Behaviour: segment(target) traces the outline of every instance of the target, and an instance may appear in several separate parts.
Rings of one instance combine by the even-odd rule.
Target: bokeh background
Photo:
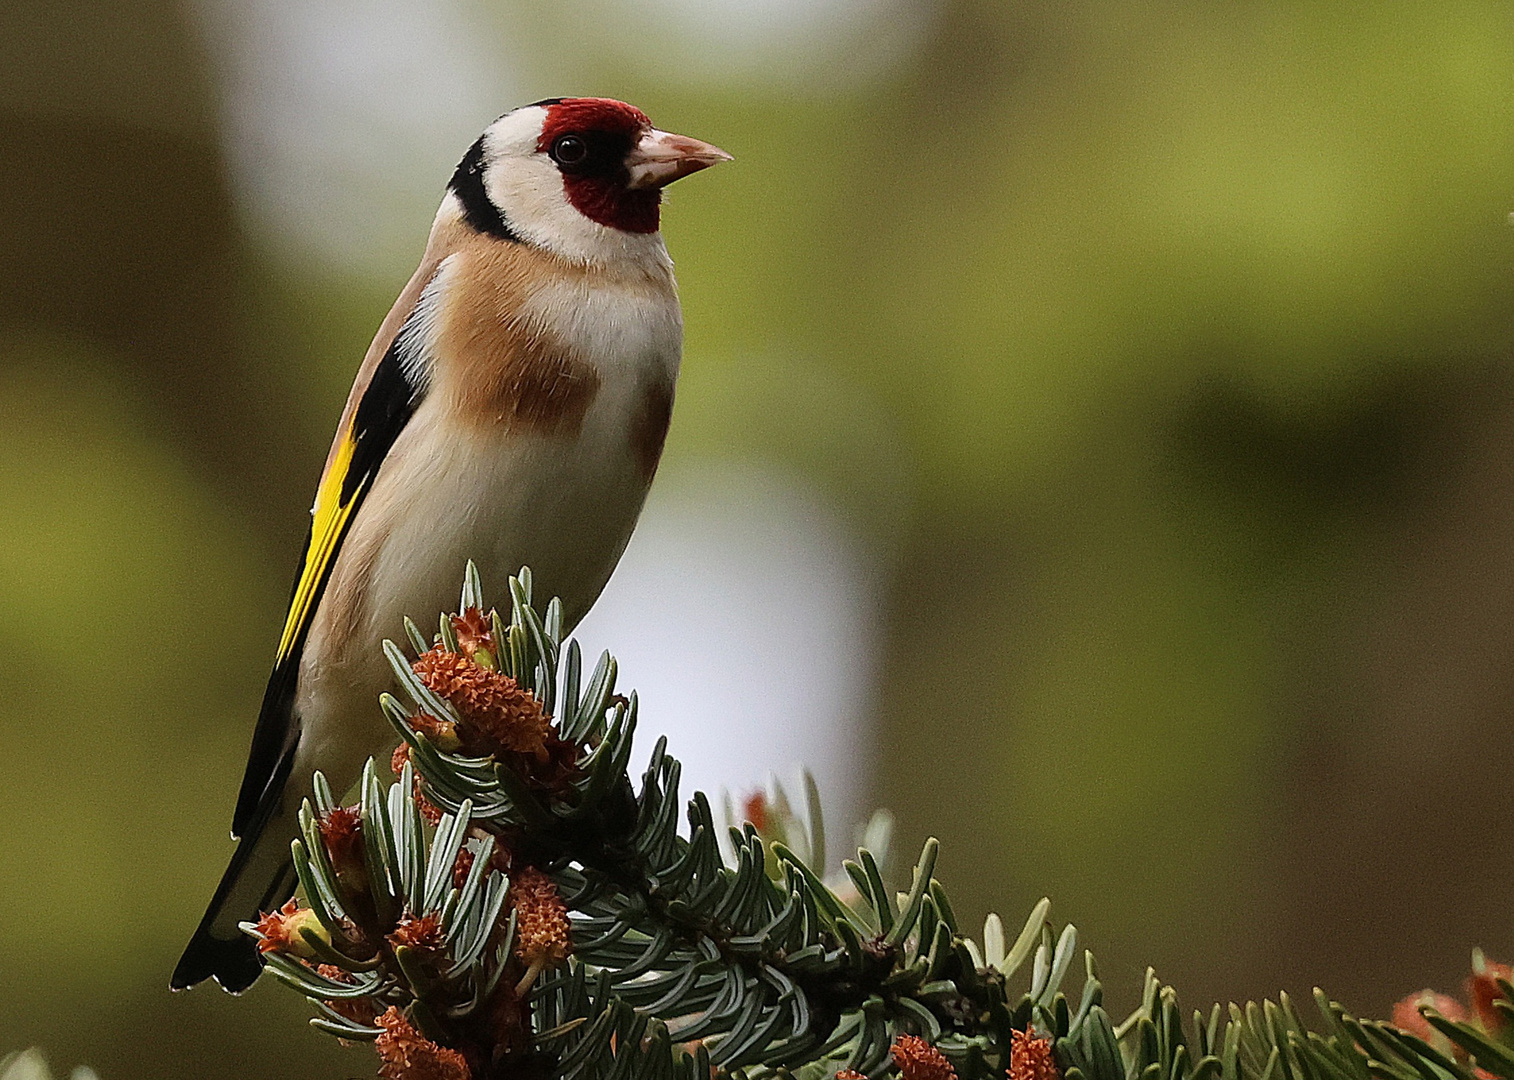
[[[823,779],[834,849],[872,805],[892,807],[905,856],[932,832],[963,916],[999,909],[1014,924],[1043,893],[1096,951],[1115,1011],[1134,1006],[1147,963],[1197,1004],[1321,986],[1367,1015],[1425,984],[1455,989],[1473,944],[1514,959],[1514,378],[1514,11],[1505,3],[933,0],[5,0],[0,33],[0,1049],[42,1044],[60,1067],[88,1061],[106,1078],[371,1076],[372,1059],[303,1027],[304,1003],[270,984],[237,1001],[210,988],[169,996],[166,977],[230,850],[224,831],[320,462],[357,360],[416,256],[455,159],[497,112],[549,94],[602,94],[636,101],[662,126],[717,142],[737,160],[672,189],[664,230],[679,266],[688,326],[685,369],[664,468],[642,529],[583,638],[618,651],[651,733],[666,729],[700,785],[743,793],[804,759]]]

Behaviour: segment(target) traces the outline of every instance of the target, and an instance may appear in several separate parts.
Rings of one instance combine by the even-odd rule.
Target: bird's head
[[[683,176],[731,158],[711,144],[657,130],[639,109],[619,101],[597,98],[549,99],[516,109],[493,122],[465,154],[449,186],[467,222],[479,231],[543,248],[572,259],[602,261],[657,245],[662,188]]]

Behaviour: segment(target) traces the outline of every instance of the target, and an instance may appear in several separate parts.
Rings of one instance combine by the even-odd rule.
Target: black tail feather
[[[256,941],[239,930],[237,923],[257,919],[260,911],[273,911],[294,893],[296,877],[288,850],[294,828],[282,829],[276,823],[269,833],[270,821],[282,821],[279,812],[285,801],[284,789],[293,763],[295,746],[290,747],[277,767],[274,785],[244,834],[199,925],[170,978],[170,989],[186,989],[212,977],[228,992],[240,993],[255,981],[263,969]]]
[[[240,993],[250,987],[262,972],[262,965],[255,941],[242,934],[235,941],[214,937],[204,926],[195,933],[178,963],[169,982],[172,990],[186,989],[213,977],[226,991]]]
[[[233,927],[229,937],[217,923],[222,921],[223,908],[232,889],[238,884],[246,859],[243,853],[251,850],[252,842],[243,840],[232,863],[223,878],[216,894],[175,969],[170,981],[170,988],[176,990],[187,989],[213,976],[226,991],[239,993],[248,988],[261,973],[262,965],[255,940]],[[236,913],[248,920],[256,919],[258,911],[272,911],[294,894],[295,876],[292,863],[286,861],[264,893],[255,910]]]

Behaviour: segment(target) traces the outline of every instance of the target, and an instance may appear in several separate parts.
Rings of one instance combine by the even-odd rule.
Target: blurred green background
[[[637,102],[662,126],[717,141],[737,163],[675,188],[664,228],[679,266],[689,333],[667,474],[710,460],[754,460],[811,484],[863,539],[881,605],[866,800],[894,808],[904,849],[933,832],[945,842],[940,872],[973,922],[992,906],[1014,922],[1044,893],[1097,953],[1116,1012],[1134,1005],[1148,963],[1195,1005],[1322,985],[1357,1011],[1379,1015],[1410,989],[1458,986],[1472,945],[1514,959],[1514,784],[1514,228],[1514,10],[1506,3],[911,2],[699,4],[692,0],[464,1],[445,22],[499,94],[443,132],[452,162],[495,112],[547,94],[602,94]],[[248,142],[249,66],[292,39],[242,46],[297,3],[8,0],[0,11],[0,627],[6,685],[0,700],[0,1049],[42,1044],[59,1067],[87,1061],[107,1078],[371,1075],[373,1059],[304,1028],[302,1002],[266,984],[239,1002],[210,988],[169,996],[166,977],[228,853],[224,829],[324,448],[357,361],[421,245],[430,209],[373,201],[349,259],[312,256],[249,174],[282,151],[278,115]],[[324,2],[332,67],[306,58],[328,91],[371,61],[341,27],[399,19],[413,4]],[[458,74],[422,56],[392,76],[397,93]],[[349,132],[378,163],[406,154],[393,130]],[[421,204],[434,204],[452,163],[426,160]]]

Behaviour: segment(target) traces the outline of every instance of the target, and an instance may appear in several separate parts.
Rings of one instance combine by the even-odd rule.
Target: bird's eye
[[[583,139],[575,135],[565,135],[556,139],[551,145],[550,156],[560,165],[570,167],[583,164],[587,158],[589,152],[588,147]]]

